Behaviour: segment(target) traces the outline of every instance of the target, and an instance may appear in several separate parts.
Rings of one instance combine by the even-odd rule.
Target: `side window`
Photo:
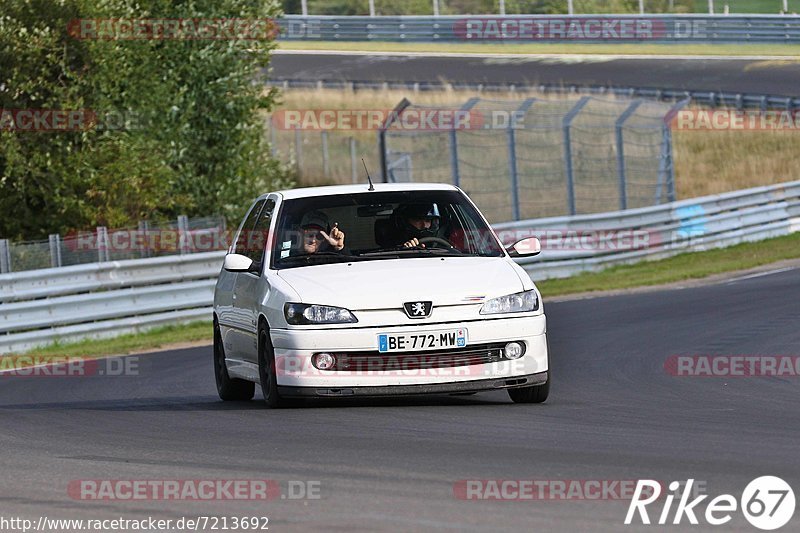
[[[263,259],[263,253],[268,242],[268,237],[269,229],[272,219],[274,209],[276,203],[274,199],[268,199],[265,204],[263,209],[257,221],[251,234],[250,241],[247,250],[246,255],[255,262],[261,262]]]
[[[245,218],[237,238],[233,252],[239,254],[252,258],[252,242],[253,230],[255,226],[257,218],[265,202],[263,199],[255,203]]]

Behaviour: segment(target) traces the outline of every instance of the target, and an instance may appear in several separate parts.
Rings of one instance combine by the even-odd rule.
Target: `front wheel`
[[[516,403],[542,403],[546,401],[549,395],[550,381],[550,372],[549,369],[547,379],[544,384],[527,387],[508,389],[508,393],[512,401]]]
[[[268,408],[278,408],[284,406],[285,402],[278,394],[277,376],[274,351],[268,331],[262,328],[259,332],[258,353],[258,362],[260,382],[264,401]]]
[[[219,397],[224,401],[247,401],[252,399],[255,393],[255,383],[240,379],[231,378],[228,373],[225,361],[225,355],[218,324],[214,324],[213,343],[213,352],[215,379]]]

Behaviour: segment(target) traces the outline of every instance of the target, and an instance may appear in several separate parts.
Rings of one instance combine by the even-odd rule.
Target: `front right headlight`
[[[480,310],[480,314],[489,314],[512,313],[536,311],[539,307],[539,302],[537,294],[535,290],[528,290],[487,300]]]
[[[355,323],[358,321],[349,309],[330,306],[311,304],[287,303],[284,308],[285,316],[288,323],[293,325],[326,324]]]

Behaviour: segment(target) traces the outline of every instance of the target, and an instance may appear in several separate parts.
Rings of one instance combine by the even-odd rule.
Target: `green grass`
[[[279,50],[315,50],[403,52],[473,53],[522,54],[587,54],[610,55],[626,54],[647,55],[680,55],[783,56],[800,56],[800,45],[736,43],[726,44],[666,44],[644,43],[594,44],[586,43],[405,43],[383,42],[356,42],[280,41]]]
[[[702,278],[723,273],[744,270],[788,259],[800,258],[800,233],[795,233],[790,235],[752,243],[745,243],[731,247],[700,252],[682,254],[668,259],[614,267],[595,273],[584,273],[570,278],[546,280],[536,283],[544,297],[597,291],[614,290],[645,286],[651,286]]]
[[[731,15],[738,14],[769,14],[778,15],[782,7],[782,0],[723,0],[714,2],[716,14],[722,14],[726,3],[729,7],[729,12]],[[707,2],[701,1],[695,1],[695,11],[699,13],[708,13]],[[800,0],[789,0],[788,5],[789,12],[800,12]]]
[[[800,258],[800,232],[791,235],[752,243],[747,243],[727,248],[685,254],[661,260],[614,267],[597,273],[585,273],[570,278],[539,281],[537,285],[545,298],[549,297],[596,291],[617,290],[704,278],[716,274],[744,270],[788,259]],[[204,341],[210,344],[212,339],[212,330],[210,322],[196,322],[191,324],[161,327],[142,333],[125,335],[109,339],[87,340],[75,343],[57,344],[29,351],[29,354],[46,357],[97,357],[155,350],[178,343]]]
[[[121,355],[133,352],[155,350],[161,347],[173,344],[206,341],[210,344],[212,340],[212,327],[210,320],[206,322],[195,322],[183,325],[173,325],[155,328],[141,333],[128,334],[106,339],[88,339],[72,343],[58,343],[30,350],[28,354],[46,357],[57,357],[61,356],[78,357],[101,357],[107,355]]]

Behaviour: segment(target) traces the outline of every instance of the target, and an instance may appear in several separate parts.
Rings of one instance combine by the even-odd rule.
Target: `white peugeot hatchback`
[[[274,192],[259,197],[246,215],[226,258],[214,292],[214,369],[219,396],[224,400],[250,400],[259,382],[267,406],[278,407],[290,398],[346,397],[444,393],[457,394],[506,389],[514,402],[539,403],[547,399],[550,384],[546,324],[540,294],[528,275],[511,257],[539,254],[540,244],[536,238],[523,239],[505,249],[473,202],[457,186],[415,183],[318,187]]]

